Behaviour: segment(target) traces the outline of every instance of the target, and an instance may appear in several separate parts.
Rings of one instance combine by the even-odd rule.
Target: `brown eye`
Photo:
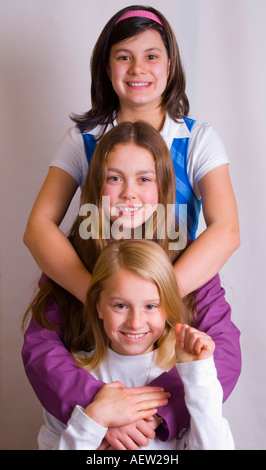
[[[126,307],[126,305],[122,303],[117,303],[116,305],[115,303],[115,308],[120,309],[125,309]]]

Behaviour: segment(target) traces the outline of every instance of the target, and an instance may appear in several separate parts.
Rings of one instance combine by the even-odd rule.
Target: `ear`
[[[100,303],[98,300],[96,304],[96,309],[98,313],[98,317],[101,319],[103,319],[103,315],[101,311],[100,304]]]

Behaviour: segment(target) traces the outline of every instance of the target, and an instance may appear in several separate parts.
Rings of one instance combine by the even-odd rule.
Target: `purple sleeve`
[[[197,306],[198,310],[196,327],[200,330],[205,332],[214,339],[215,345],[214,358],[218,377],[223,389],[223,403],[227,399],[233,390],[238,380],[241,370],[242,365],[240,344],[240,332],[231,320],[231,308],[225,299],[225,291],[221,286],[219,274],[218,274],[197,291]]]
[[[220,278],[218,274],[213,278],[197,290],[196,303],[197,301],[197,322],[196,327],[210,335],[215,342],[215,347],[214,358],[218,376],[223,389],[223,400],[226,400],[235,386],[240,375],[241,367],[240,332],[231,321],[231,310],[230,306],[225,299],[225,292],[220,283]],[[189,426],[189,415],[184,400],[184,390],[183,385],[176,368],[173,368],[170,372],[162,374],[149,385],[162,386],[168,391],[172,393],[168,405],[159,409],[158,413],[164,419],[164,423],[158,429],[157,434],[160,439],[165,441],[175,437],[181,437],[187,430]]]
[[[66,424],[76,404],[86,407],[91,402],[98,391],[103,386],[102,382],[97,380],[85,370],[77,366],[72,356],[67,350],[64,345],[60,334],[60,330],[51,330],[39,327],[32,319],[25,333],[22,351],[22,356],[26,374],[37,396],[44,408],[61,421]],[[58,324],[62,323],[61,313],[56,304],[52,304],[47,310],[47,318],[51,321]]]
[[[80,404],[83,408],[89,404],[103,384],[82,368],[77,367],[71,355],[64,346],[59,330],[54,331],[41,328],[32,319],[26,332],[22,353],[25,370],[29,380],[35,392],[45,409],[63,422],[67,422],[76,404]],[[218,375],[224,390],[224,400],[228,397],[235,385],[239,376],[241,367],[241,359],[238,330],[231,321],[231,310],[224,297],[224,291],[221,287],[218,275],[197,291],[197,300],[198,316],[197,327],[212,336],[216,344],[215,359]],[[170,372],[162,374],[149,385],[162,386],[171,393],[171,399],[167,406],[160,408],[160,414],[164,419],[164,424],[159,427],[158,432],[159,438],[165,441],[177,436],[181,438],[189,425],[189,415],[184,400],[184,389],[176,368],[173,368]],[[52,304],[47,311],[48,318],[55,323],[60,324],[62,320],[60,312],[56,304]]]

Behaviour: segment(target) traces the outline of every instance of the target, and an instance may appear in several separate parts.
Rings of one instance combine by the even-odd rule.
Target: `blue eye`
[[[151,181],[147,178],[145,177],[144,177],[140,179],[140,181],[145,182]]]
[[[149,304],[145,307],[149,310],[152,310],[156,308],[156,305],[152,304]]]
[[[119,182],[121,180],[119,176],[110,176],[105,179],[109,182]]]

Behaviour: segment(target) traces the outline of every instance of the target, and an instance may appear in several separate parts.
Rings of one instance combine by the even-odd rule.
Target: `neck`
[[[165,121],[166,113],[160,108],[156,108],[155,110],[145,109],[124,109],[121,107],[117,115],[117,122],[118,124],[126,121],[135,122],[139,120],[145,121],[152,126],[159,132],[162,130]]]

